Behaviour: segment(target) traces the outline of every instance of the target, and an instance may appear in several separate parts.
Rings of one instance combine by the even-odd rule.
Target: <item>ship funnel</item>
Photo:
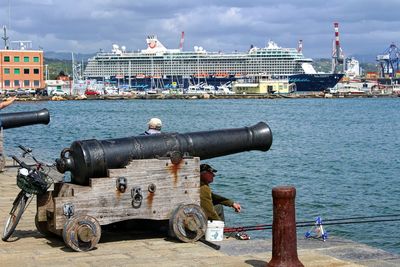
[[[156,35],[151,35],[146,38],[147,45],[147,49],[143,50],[142,51],[142,52],[147,53],[154,53],[167,52],[167,48],[159,41]]]

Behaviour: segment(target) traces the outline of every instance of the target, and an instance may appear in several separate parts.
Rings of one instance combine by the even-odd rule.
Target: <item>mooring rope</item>
[[[385,222],[389,222],[400,221],[400,218],[385,219],[367,220],[366,219],[382,218],[395,217],[400,217],[400,214],[395,214],[391,215],[387,215],[365,216],[353,217],[343,218],[327,219],[322,221],[321,225],[336,225],[351,224],[366,223]],[[272,230],[272,224],[261,224],[259,225],[246,226],[234,227],[228,227],[224,228],[224,233],[230,233],[247,231],[268,230]],[[313,221],[308,221],[296,222],[296,227],[304,227],[313,226],[317,225],[315,220]]]

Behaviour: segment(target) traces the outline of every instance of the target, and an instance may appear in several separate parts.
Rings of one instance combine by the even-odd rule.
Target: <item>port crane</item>
[[[383,54],[377,56],[377,61],[379,62],[381,69],[381,76],[384,77],[395,77],[396,73],[400,71],[399,67],[400,65],[400,50],[393,42],[383,53]]]

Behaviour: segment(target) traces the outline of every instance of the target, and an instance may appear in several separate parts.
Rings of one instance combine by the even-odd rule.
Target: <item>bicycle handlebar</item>
[[[23,145],[18,145],[18,147],[26,153],[31,153],[32,151],[32,149],[24,147]]]
[[[51,168],[55,166],[55,163],[51,164],[48,164],[44,162],[37,160],[33,154],[32,153],[33,150],[31,148],[23,146],[24,145],[19,144],[18,147],[23,151],[22,156],[23,157],[25,157],[27,154],[34,160],[35,164],[28,164],[22,161],[14,155],[14,156],[11,157],[23,168],[32,169],[33,166],[36,166],[36,168],[43,169],[43,166],[49,167]]]
[[[42,162],[38,161],[32,153],[33,150],[31,148],[23,146],[24,145],[19,144],[18,147],[23,151],[22,156],[23,157],[24,157],[28,154],[35,162],[37,164],[43,165],[45,166],[49,166],[49,165]]]
[[[12,159],[16,161],[22,168],[31,169],[31,167],[27,164],[26,163],[19,160],[16,156],[12,156]]]

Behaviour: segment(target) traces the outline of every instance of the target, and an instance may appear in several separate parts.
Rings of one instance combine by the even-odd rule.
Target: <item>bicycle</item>
[[[39,195],[45,193],[55,180],[48,175],[51,169],[55,167],[55,163],[50,165],[36,159],[32,153],[32,149],[19,145],[17,146],[23,151],[22,156],[24,158],[28,155],[34,162],[34,164],[28,164],[22,161],[15,156],[12,156],[13,160],[18,163],[20,167],[18,168],[16,180],[17,180],[17,185],[21,190],[15,199],[12,208],[6,221],[2,236],[2,241],[7,241],[11,236],[15,230],[23,214],[35,195]]]

